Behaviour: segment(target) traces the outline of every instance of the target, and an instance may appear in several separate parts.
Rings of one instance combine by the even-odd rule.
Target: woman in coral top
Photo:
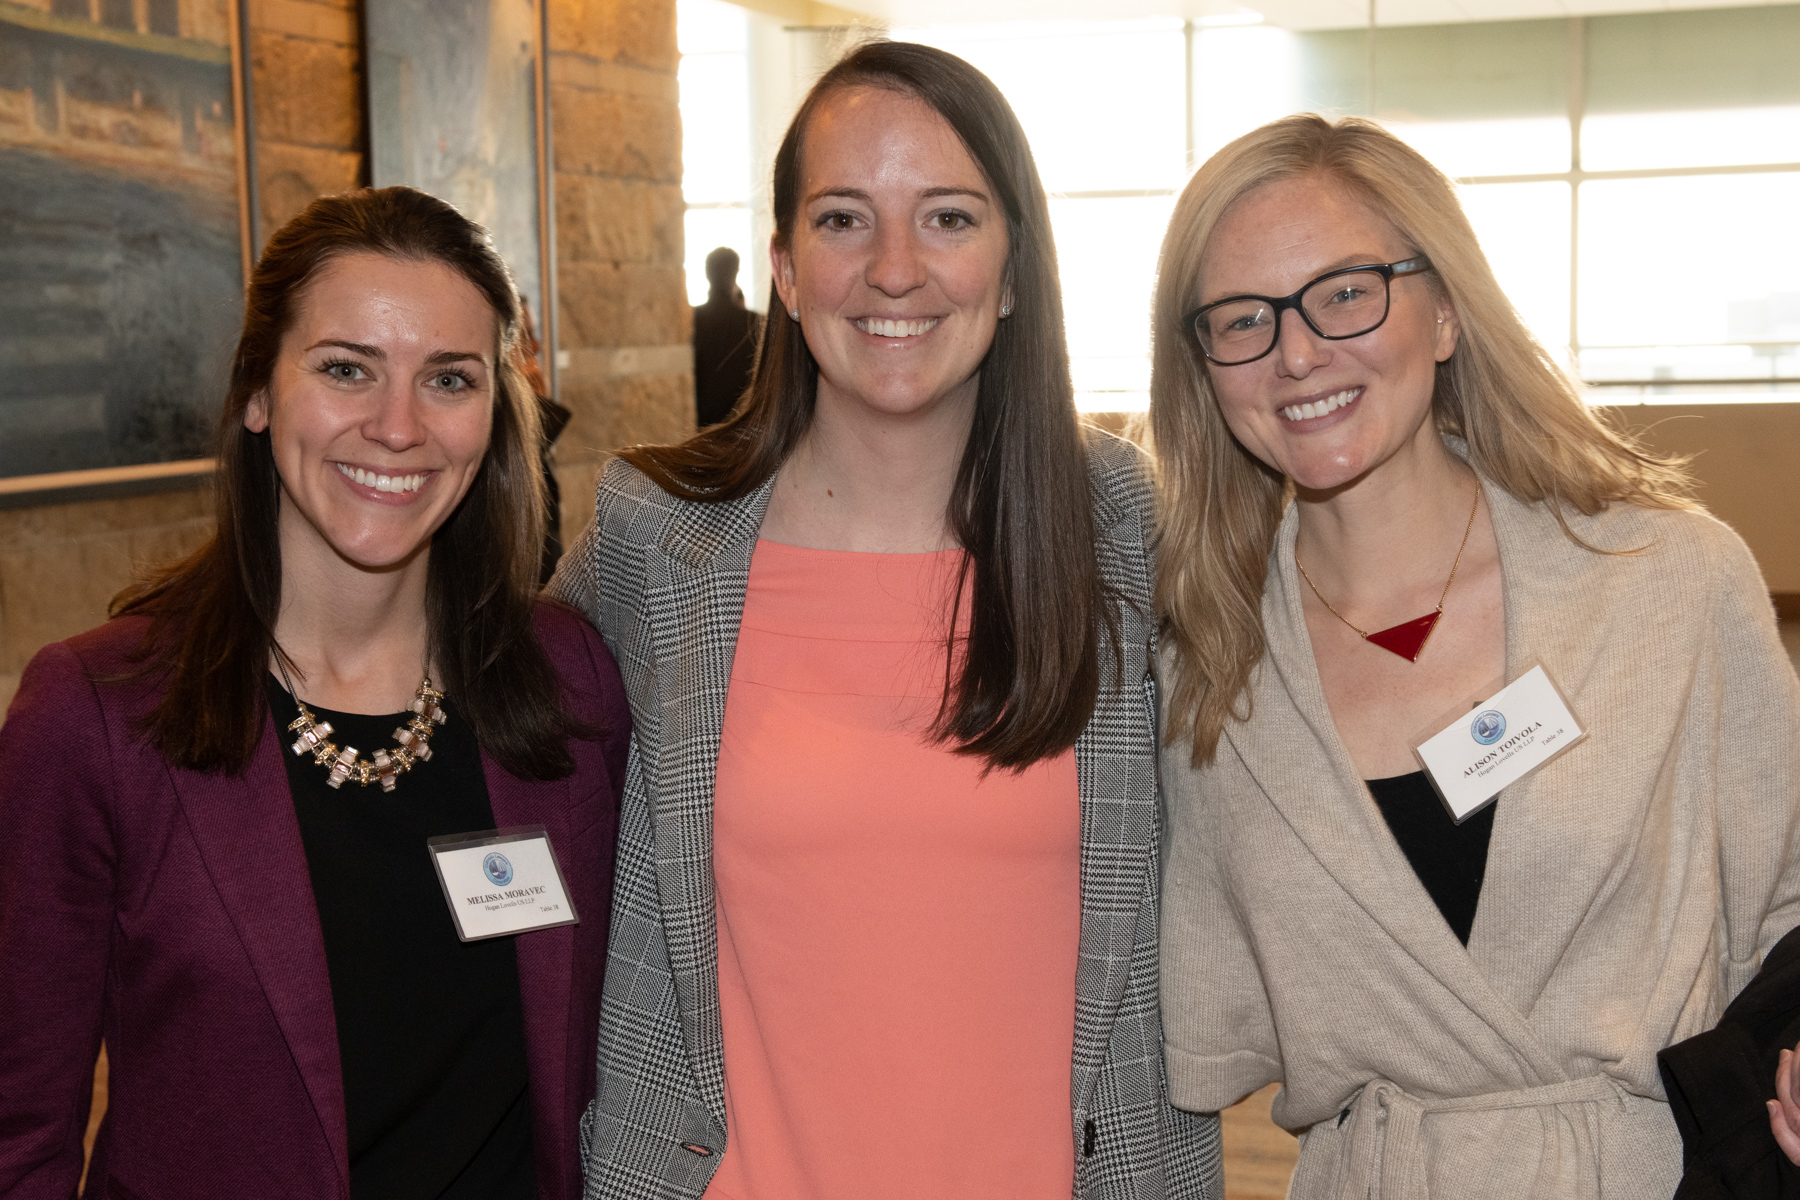
[[[594,525],[562,565],[553,589],[588,612],[620,660],[638,724],[628,773],[595,1102],[586,1120],[589,1195],[747,1200],[1217,1196],[1217,1121],[1171,1108],[1162,1079],[1155,957],[1158,851],[1146,472],[1136,449],[1079,425],[1072,399],[1046,198],[1020,126],[993,84],[963,61],[929,47],[883,42],[858,49],[820,79],[793,122],[775,162],[774,294],[753,383],[730,420],[679,445],[628,450],[601,480]]]

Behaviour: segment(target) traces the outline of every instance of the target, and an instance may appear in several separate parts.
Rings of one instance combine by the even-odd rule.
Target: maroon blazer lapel
[[[170,770],[185,816],[218,894],[235,927],[307,1087],[324,1135],[332,1149],[343,1197],[350,1195],[345,1100],[328,965],[305,853],[273,718],[265,718],[264,735],[241,779]]]
[[[560,1196],[567,1190],[561,1186],[569,1164],[579,1162],[578,1146],[560,1143],[573,1126],[563,1118],[575,1082],[567,1069],[592,1049],[574,1050],[570,1047],[572,972],[577,926],[560,926],[514,936],[525,1031],[540,1195]],[[497,827],[543,825],[567,879],[572,847],[567,817],[570,804],[569,781],[524,782],[508,773],[484,754],[482,766]],[[606,913],[590,913],[577,903],[577,916],[581,921],[604,920]]]

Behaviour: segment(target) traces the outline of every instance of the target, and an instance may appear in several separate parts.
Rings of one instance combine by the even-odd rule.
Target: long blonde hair
[[[1266,649],[1260,606],[1271,550],[1285,503],[1286,480],[1239,445],[1223,420],[1203,361],[1182,321],[1198,294],[1200,260],[1220,219],[1235,202],[1260,186],[1316,172],[1331,176],[1394,226],[1413,253],[1427,255],[1436,270],[1425,278],[1453,303],[1462,332],[1455,354],[1437,366],[1432,411],[1438,430],[1466,439],[1470,464],[1483,476],[1524,502],[1545,502],[1571,538],[1565,509],[1592,515],[1616,500],[1652,508],[1691,508],[1690,483],[1681,462],[1653,456],[1598,419],[1553,357],[1532,337],[1496,280],[1449,179],[1402,141],[1370,120],[1298,114],[1269,123],[1224,147],[1199,169],[1180,197],[1162,246],[1154,309],[1154,348],[1150,422],[1158,459],[1161,536],[1156,601],[1175,666],[1166,724],[1171,744],[1191,736],[1195,764],[1211,760],[1227,719],[1249,719],[1249,676]]]

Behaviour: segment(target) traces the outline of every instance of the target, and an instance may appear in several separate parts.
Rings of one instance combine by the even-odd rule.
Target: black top
[[[1717,1027],[1660,1051],[1659,1064],[1669,1104],[1684,1144],[1684,1176],[1674,1200],[1772,1200],[1800,1195],[1800,1169],[1786,1157],[1773,1136],[1765,1102],[1775,1099],[1774,1083],[1780,1052],[1800,1042],[1800,930],[1791,931],[1768,953],[1758,974],[1726,1008]]]
[[[1467,944],[1477,910],[1497,801],[1457,825],[1423,771],[1395,777],[1365,781],[1392,834],[1443,916],[1462,943]]]
[[[522,1010],[513,938],[460,943],[425,842],[432,837],[495,828],[477,743],[452,700],[444,702],[449,721],[430,739],[433,757],[400,777],[393,794],[347,781],[335,792],[311,756],[283,752],[323,933],[332,990],[345,1093],[352,1196],[359,1200],[535,1200],[536,1190]],[[316,719],[333,724],[332,742],[358,747],[364,758],[393,745],[392,733],[407,714],[368,716],[309,707]],[[299,713],[288,693],[271,676],[268,697],[285,746],[293,739],[284,729]]]

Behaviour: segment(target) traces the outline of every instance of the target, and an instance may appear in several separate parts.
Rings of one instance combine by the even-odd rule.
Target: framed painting
[[[0,502],[41,502],[60,490],[202,473],[241,315],[247,244],[239,13],[233,0],[0,0]]]
[[[371,180],[374,186],[411,185],[447,201],[490,231],[497,250],[510,267],[543,347],[555,347],[554,310],[547,310],[542,298],[554,294],[551,208],[542,47],[545,43],[544,0],[364,0]],[[546,349],[539,364],[554,396],[556,356]]]

